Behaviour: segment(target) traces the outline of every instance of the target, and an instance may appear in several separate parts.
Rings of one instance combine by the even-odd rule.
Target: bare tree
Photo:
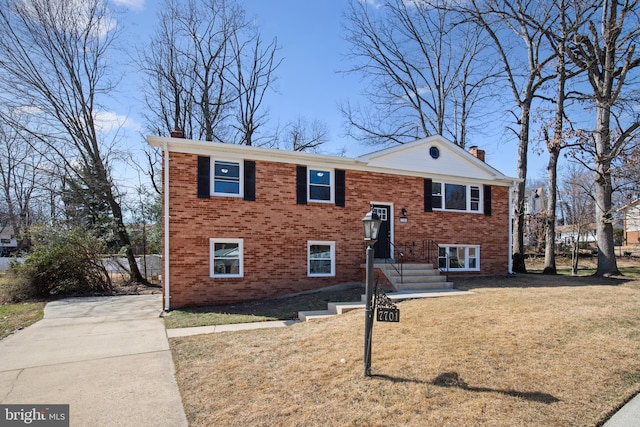
[[[489,36],[503,67],[505,77],[517,107],[512,112],[517,121],[515,127],[511,129],[518,139],[518,151],[517,166],[518,176],[521,180],[516,190],[514,213],[515,221],[514,227],[513,268],[515,272],[527,272],[524,259],[525,195],[525,186],[527,175],[527,164],[531,125],[532,106],[536,96],[548,81],[555,77],[555,69],[547,69],[557,55],[546,43],[545,32],[540,29],[548,27],[552,17],[549,2],[533,2],[518,0],[498,0],[482,1],[470,0],[468,4],[462,3],[458,10],[482,28]]]
[[[125,227],[118,193],[110,175],[110,156],[113,152],[113,146],[100,131],[96,121],[101,102],[115,86],[108,73],[113,59],[109,54],[117,33],[106,3],[102,0],[71,1],[51,0],[2,0],[0,7],[0,78],[2,106],[0,116],[13,127],[46,145],[56,156],[55,161],[61,164],[97,196],[107,203],[111,211],[114,232],[127,257],[133,281],[146,282],[140,273],[131,249],[129,236]],[[17,111],[30,115],[29,122],[15,120],[12,114]]]
[[[290,148],[294,151],[300,151],[315,152],[321,146],[327,142],[329,138],[327,124],[319,120],[314,120],[310,122],[307,119],[299,117],[296,121],[289,124],[285,130],[285,141],[286,148]]]
[[[581,241],[590,231],[590,225],[593,221],[594,204],[593,189],[593,180],[592,173],[581,165],[573,162],[567,167],[562,186],[562,203],[560,204],[565,222],[571,231],[571,251],[572,259],[571,266],[573,275],[577,275],[578,270]]]
[[[579,145],[577,135],[571,128],[572,123],[566,121],[568,103],[575,99],[575,93],[569,92],[568,86],[583,73],[581,69],[571,68],[571,64],[567,57],[567,45],[587,19],[590,19],[593,8],[586,1],[559,0],[550,6],[557,19],[551,22],[549,26],[539,29],[545,33],[551,47],[556,54],[556,91],[549,94],[539,95],[544,99],[555,106],[554,117],[541,128],[543,138],[549,157],[547,165],[547,202],[545,223],[545,261],[544,274],[556,274],[555,249],[556,235],[557,185],[558,180],[557,175],[558,163],[561,151],[566,148]]]
[[[238,33],[234,33],[231,39],[231,48],[235,62],[235,72],[230,73],[228,79],[236,94],[236,123],[231,126],[236,129],[237,135],[235,139],[241,144],[250,146],[254,144],[257,130],[265,123],[267,113],[262,111],[261,107],[265,93],[272,85],[275,71],[282,61],[276,58],[277,48],[277,40],[273,40],[270,44],[263,46],[260,34],[256,32],[247,40],[241,41]]]
[[[601,14],[599,20],[590,20],[576,37],[568,53],[574,64],[585,71],[592,91],[588,96],[595,106],[595,127],[591,135],[585,142],[585,150],[591,154],[595,176],[595,209],[597,230],[598,260],[596,275],[612,275],[619,274],[615,255],[613,233],[613,203],[612,164],[636,134],[640,124],[638,116],[633,110],[638,101],[638,95],[634,93],[637,82],[637,70],[640,65],[640,56],[636,51],[636,45],[640,32],[640,24],[638,12],[639,0],[602,0],[599,7]]]
[[[246,20],[244,10],[232,0],[165,0],[158,11],[159,25],[148,48],[141,54],[140,65],[146,77],[144,89],[146,103],[149,109],[146,119],[149,130],[154,134],[165,135],[177,128],[183,131],[185,137],[210,141],[232,142],[251,145],[256,141],[256,132],[264,122],[266,114],[261,111],[263,96],[273,83],[275,70],[280,62],[276,59],[277,45],[276,40],[265,46],[256,28]]]
[[[42,189],[45,185],[46,176],[42,172],[41,168],[45,161],[44,157],[39,153],[28,143],[24,141],[21,135],[6,124],[1,124],[0,129],[0,150],[3,154],[0,158],[0,200],[6,208],[6,224],[0,224],[0,229],[7,225],[11,227],[18,242],[18,250],[22,249],[28,244],[25,232],[36,220],[42,219],[42,215],[37,215],[39,200],[43,195]]]
[[[414,139],[435,134],[443,135],[463,147],[478,103],[488,94],[484,91],[494,76],[493,64],[485,54],[486,43],[485,38],[475,25],[459,22],[457,14],[442,7],[445,2],[435,1],[408,2],[401,0],[385,0],[375,6],[359,0],[350,0],[346,18],[347,39],[351,46],[350,57],[360,62],[347,71],[361,73],[369,82],[366,92],[367,106],[363,107],[347,104],[340,107],[349,125],[351,136],[367,143],[404,143]]]

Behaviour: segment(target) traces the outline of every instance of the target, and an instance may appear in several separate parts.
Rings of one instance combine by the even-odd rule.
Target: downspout
[[[513,181],[513,182],[509,189],[509,205],[508,234],[508,274],[514,274],[513,271],[513,193],[518,181]]]
[[[169,245],[169,176],[169,153],[167,140],[163,141],[163,156],[164,160],[163,171],[164,215],[164,277],[163,281],[164,287],[164,310],[169,313],[170,309],[170,280]]]

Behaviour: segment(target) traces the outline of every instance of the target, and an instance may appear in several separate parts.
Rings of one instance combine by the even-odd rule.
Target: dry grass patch
[[[22,329],[42,319],[44,312],[44,302],[32,302],[30,303],[0,304],[0,319],[1,323],[0,332],[0,340],[12,334],[18,330]]]
[[[235,426],[311,426],[434,425],[443,426],[594,425],[601,421],[640,388],[640,283],[581,278],[583,286],[562,286],[539,274],[510,278],[466,279],[466,287],[475,289],[473,295],[401,302],[401,323],[375,323],[373,335],[372,378],[363,378],[363,312],[358,311],[330,319],[300,324],[289,328],[216,334],[171,340],[178,381],[190,425]],[[501,288],[487,288],[487,284],[500,281]]]

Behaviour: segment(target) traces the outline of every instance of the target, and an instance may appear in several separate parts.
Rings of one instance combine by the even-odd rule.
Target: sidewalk
[[[607,422],[603,424],[603,427],[640,427],[640,394],[638,394],[610,418]]]
[[[72,298],[49,303],[45,308],[44,319],[0,342],[0,404],[69,404],[70,426],[186,426],[187,422],[174,374],[174,367],[163,322],[160,316],[162,308],[161,295],[153,295],[83,298]]]

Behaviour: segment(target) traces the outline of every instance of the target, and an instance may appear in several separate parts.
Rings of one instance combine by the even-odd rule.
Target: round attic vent
[[[438,159],[440,155],[439,149],[437,147],[433,146],[431,148],[430,146],[429,152],[430,156],[434,159]]]

